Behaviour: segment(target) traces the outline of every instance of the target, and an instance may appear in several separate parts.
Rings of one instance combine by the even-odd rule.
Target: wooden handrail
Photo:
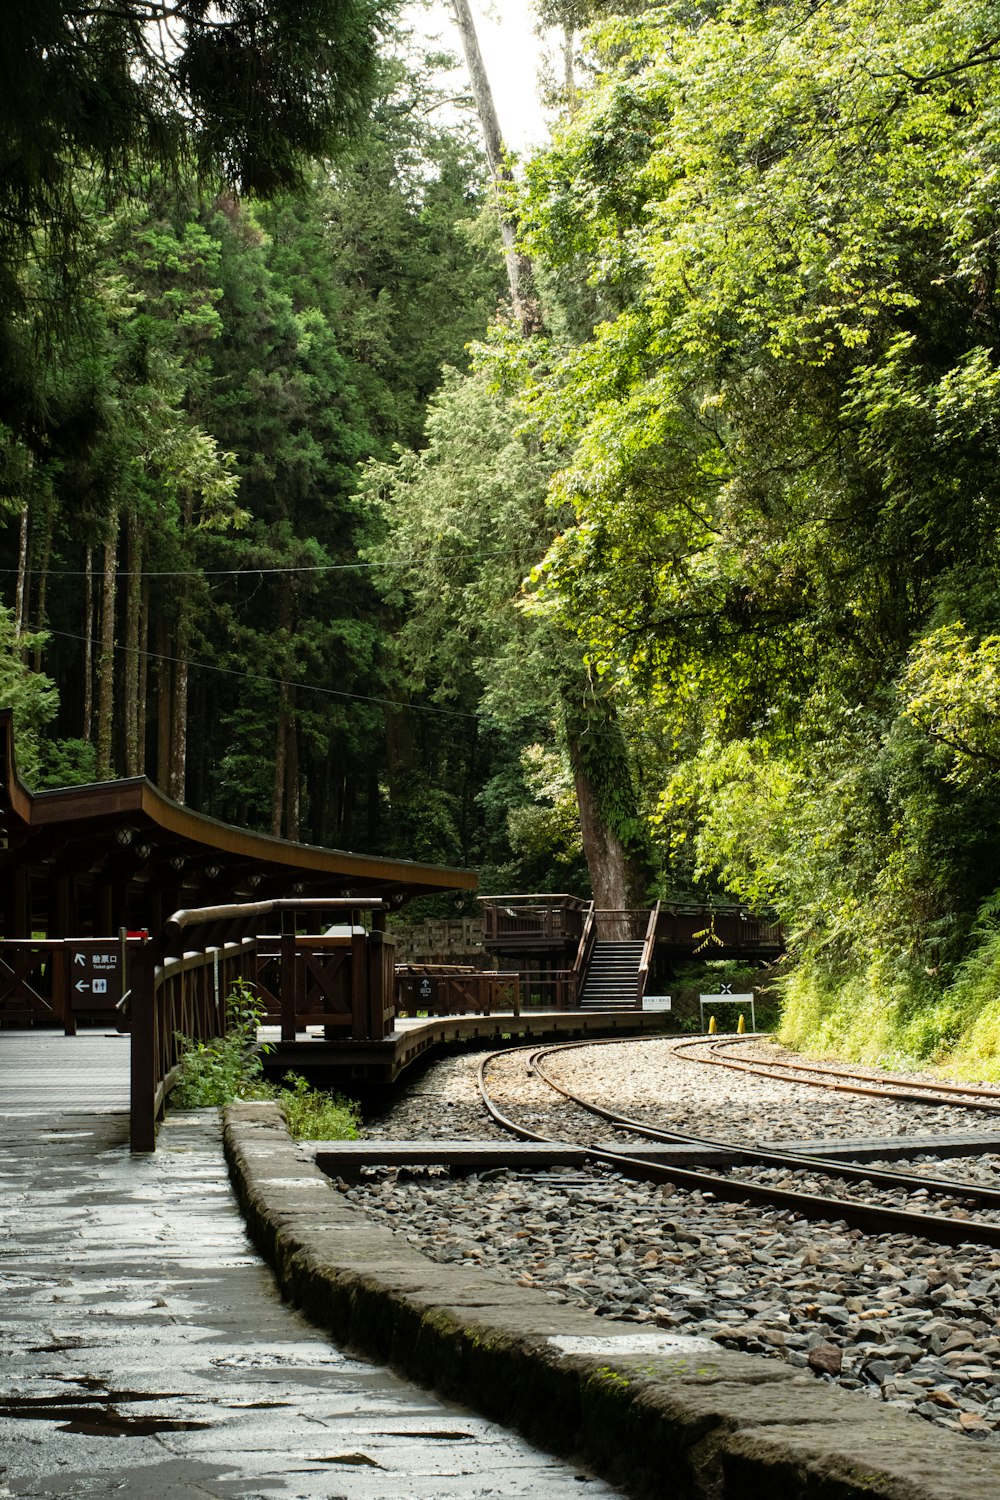
[[[645,938],[642,957],[637,978],[637,987],[636,1008],[641,1009],[653,955],[660,910],[660,903],[658,900],[650,913]]]
[[[178,1059],[178,1032],[202,1042],[226,1030],[225,1000],[239,980],[256,985],[258,929],[264,918],[280,912],[282,933],[277,945],[283,964],[281,991],[282,1031],[295,1036],[301,988],[305,994],[304,953],[314,991],[318,985],[323,1011],[319,1019],[332,1026],[349,1025],[349,1034],[363,1040],[381,1040],[391,1028],[395,1007],[393,976],[394,942],[378,929],[369,934],[357,930],[350,937],[300,936],[295,932],[295,912],[327,913],[382,909],[381,898],[289,898],[262,902],[184,910],[174,913],[155,938],[129,946],[131,1030],[131,1144],[134,1152],[155,1150],[156,1123],[173,1080]],[[350,987],[350,1004],[347,1013],[330,1003],[342,972]],[[325,976],[327,954],[333,963],[329,978]],[[346,953],[345,968],[333,956]]]
[[[195,924],[253,920],[264,915],[301,910],[305,912],[327,911],[380,910],[384,905],[382,898],[280,898],[254,903],[233,904],[191,909],[182,909],[172,914],[164,925],[164,932],[177,933]]]
[[[572,999],[574,1003],[578,1000],[596,937],[596,913],[595,904],[592,900],[588,906],[572,971]]]

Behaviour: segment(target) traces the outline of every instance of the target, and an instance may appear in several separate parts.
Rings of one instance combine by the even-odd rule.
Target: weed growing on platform
[[[360,1123],[360,1105],[340,1095],[314,1088],[305,1078],[292,1072],[284,1074],[282,1086],[271,1094],[280,1107],[291,1135],[296,1139],[319,1140],[350,1140],[358,1137]]]
[[[235,1099],[269,1097],[263,1081],[262,1049],[257,1044],[257,1033],[264,1011],[264,1004],[245,982],[239,981],[226,1000],[227,1031],[225,1035],[200,1042],[179,1032],[175,1035],[180,1049],[178,1064],[179,1078],[171,1094],[171,1104],[182,1109],[224,1106]]]
[[[202,1042],[178,1032],[176,1036],[180,1051],[179,1078],[169,1098],[172,1106],[182,1109],[224,1107],[237,1099],[274,1101],[281,1110],[291,1135],[296,1139],[341,1140],[357,1138],[360,1122],[360,1105],[341,1096],[312,1087],[305,1078],[292,1072],[285,1073],[281,1086],[264,1081],[262,1057],[271,1049],[256,1040],[266,1007],[246,982],[237,982],[226,1001],[227,1033]]]

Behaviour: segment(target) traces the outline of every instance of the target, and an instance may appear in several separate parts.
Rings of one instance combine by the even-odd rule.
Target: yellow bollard
[[[713,1014],[709,1019],[708,1033],[714,1036],[717,1032],[717,1025],[716,1018]]]
[[[737,1034],[741,1035],[745,1034],[746,1029],[744,1016],[741,1012],[739,1016],[737,1028]]]

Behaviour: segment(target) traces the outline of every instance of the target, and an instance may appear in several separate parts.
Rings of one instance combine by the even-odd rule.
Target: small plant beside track
[[[170,1095],[171,1106],[181,1109],[224,1107],[237,1100],[269,1100],[278,1104],[293,1138],[330,1140],[355,1139],[359,1132],[360,1108],[355,1102],[332,1092],[316,1089],[302,1076],[288,1071],[279,1086],[269,1082],[263,1077],[263,1058],[269,1050],[268,1045],[258,1043],[257,1036],[265,1006],[247,983],[239,982],[226,999],[227,1032],[204,1042],[176,1033],[180,1050],[178,1080]]]

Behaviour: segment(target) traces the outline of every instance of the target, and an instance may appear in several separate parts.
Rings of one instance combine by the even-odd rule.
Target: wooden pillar
[[[51,988],[53,1007],[57,1016],[63,1023],[64,1034],[68,1036],[76,1035],[77,1029],[75,1015],[72,1005],[72,939],[64,939],[52,948],[50,957],[51,971]]]
[[[30,913],[30,880],[28,868],[23,865],[18,865],[6,876],[3,903],[4,937],[8,939],[31,938]]]
[[[367,943],[368,972],[369,976],[368,991],[369,1035],[372,1039],[380,1041],[384,1039],[385,985],[384,952],[384,931],[374,926]],[[374,916],[380,915],[377,911]]]
[[[129,955],[131,1054],[130,1142],[132,1152],[152,1152],[155,1148],[156,1124],[156,1038],[153,949],[151,942],[141,942]]]
[[[352,1039],[369,1039],[370,1033],[368,997],[369,989],[367,969],[368,951],[368,935],[355,933],[351,936],[351,963]]]
[[[71,876],[64,874],[55,874],[49,881],[49,912],[47,936],[51,938],[63,938],[77,935],[71,925]]]
[[[298,988],[298,959],[296,951],[296,915],[293,910],[281,909],[280,974],[281,1042],[294,1042],[296,1038],[296,1019]]]

